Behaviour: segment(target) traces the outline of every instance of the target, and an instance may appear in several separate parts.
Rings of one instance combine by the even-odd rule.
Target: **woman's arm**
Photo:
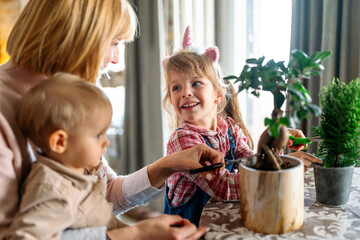
[[[107,234],[109,238],[113,240],[117,239],[136,240],[153,240],[180,239],[178,240],[184,239],[193,240],[198,239],[205,234],[207,227],[202,227],[197,229],[195,225],[177,215],[162,215],[162,216],[144,221],[141,222],[132,226],[110,231],[109,230]]]
[[[30,159],[24,160],[21,153],[26,151],[26,144],[24,138],[24,146],[20,146],[17,140],[17,138],[9,123],[2,113],[0,112],[0,187],[0,239],[2,239],[9,227],[14,216],[18,210],[19,202],[19,186],[21,181],[27,173],[30,163]],[[21,151],[22,147],[25,150]]]
[[[117,176],[115,172],[111,169],[105,161],[103,167],[108,179],[107,194],[107,199],[114,204],[114,212],[117,214],[121,213],[132,208],[163,196],[163,189],[157,189],[162,187],[166,179],[173,173],[179,171],[186,171],[190,169],[198,168],[203,166],[201,159],[205,159],[215,163],[223,161],[222,156],[220,153],[210,148],[204,144],[201,144],[190,149],[161,158],[152,164],[141,169],[127,176]]]

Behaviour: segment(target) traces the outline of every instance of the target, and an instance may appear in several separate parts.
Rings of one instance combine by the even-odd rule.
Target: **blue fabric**
[[[180,205],[176,206],[171,206],[168,197],[168,193],[169,189],[166,185],[166,192],[164,206],[164,213],[166,214],[179,215],[187,219],[197,226],[199,225],[200,217],[203,209],[206,204],[211,197],[200,188],[201,187],[196,186],[196,189],[192,197],[186,202]],[[228,129],[228,135],[230,146],[230,150],[225,158],[225,161],[234,160],[233,152],[235,147],[235,142]],[[226,165],[226,169],[227,169],[231,172],[233,169],[234,163],[230,163],[232,164]],[[208,141],[204,138],[206,144],[211,147]]]

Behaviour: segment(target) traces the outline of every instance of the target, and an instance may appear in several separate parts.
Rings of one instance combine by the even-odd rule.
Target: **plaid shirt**
[[[224,158],[230,150],[229,138],[227,133],[229,129],[231,135],[235,141],[234,158],[238,158],[247,157],[255,154],[246,143],[246,138],[239,126],[230,117],[224,119],[218,115],[217,122],[217,127],[216,131],[201,129],[193,125],[185,123],[180,124],[179,129],[171,134],[167,147],[167,155],[198,145],[205,142],[205,138],[212,148],[222,153]],[[237,163],[231,173],[225,169],[217,175],[209,174],[205,178],[197,174],[192,175],[187,172],[179,172],[172,175],[168,178],[167,183],[169,188],[168,197],[171,206],[177,206],[184,203],[189,200],[196,190],[196,186],[198,186],[211,197],[219,201],[239,200],[240,196],[239,189],[239,177],[237,171]]]

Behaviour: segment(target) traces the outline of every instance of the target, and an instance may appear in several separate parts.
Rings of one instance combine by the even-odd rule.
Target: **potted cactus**
[[[334,79],[327,87],[323,89],[320,95],[320,102],[322,107],[322,111],[319,126],[312,128],[313,132],[321,139],[317,156],[323,160],[323,166],[315,166],[314,170],[316,194],[317,201],[322,204],[330,206],[339,206],[344,205],[348,202],[354,166],[359,161],[360,155],[360,77],[347,84],[339,81],[339,79]]]
[[[323,68],[321,62],[330,56],[331,52],[318,52],[310,56],[299,50],[293,50],[287,67],[282,61],[278,62],[270,60],[264,64],[264,57],[257,59],[247,59],[246,64],[239,76],[229,76],[224,78],[239,83],[238,93],[244,90],[251,91],[252,95],[259,96],[261,91],[267,91],[273,93],[274,106],[270,118],[265,118],[265,124],[267,128],[260,137],[257,152],[257,156],[252,159],[243,161],[239,166],[240,186],[240,204],[242,224],[249,229],[258,232],[276,234],[292,231],[301,227],[303,222],[304,196],[304,174],[302,162],[298,159],[287,156],[280,156],[281,149],[286,146],[289,136],[287,126],[297,127],[301,119],[314,115],[318,116],[321,111],[319,107],[313,103],[308,91],[302,84],[303,79],[318,75]],[[287,98],[291,111],[284,117],[282,108]]]

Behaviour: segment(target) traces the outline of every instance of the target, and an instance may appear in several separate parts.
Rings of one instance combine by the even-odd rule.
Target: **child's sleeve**
[[[160,198],[163,194],[165,188],[159,189],[152,187],[148,175],[147,171],[148,165],[135,172],[129,175],[123,176],[118,176],[108,165],[107,161],[103,160],[103,165],[102,167],[107,177],[107,189],[106,196],[107,200],[113,203],[114,211],[115,214],[120,214],[134,207],[148,203],[150,201]]]
[[[170,137],[167,146],[167,155],[187,149],[196,146],[205,142],[203,138],[200,134],[187,130],[180,129],[180,130],[175,131]]]
[[[219,174],[214,175],[214,172],[208,172],[206,178],[199,174],[192,175],[187,172],[175,173],[168,179],[168,183],[169,183],[175,186],[176,184],[176,191],[182,193],[191,191],[194,187],[194,184],[198,186],[205,192],[210,196],[219,201],[239,200],[239,179],[238,174],[234,173],[230,173],[225,169]],[[169,140],[167,147],[167,154],[169,154],[189,148],[205,142],[202,136],[199,134],[184,130],[178,130],[172,134]]]

